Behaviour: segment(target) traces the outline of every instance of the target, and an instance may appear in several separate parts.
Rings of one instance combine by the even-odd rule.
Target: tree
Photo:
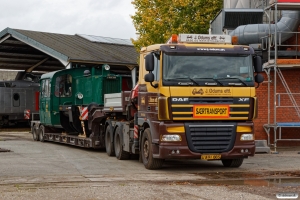
[[[141,47],[147,46],[151,44],[160,43],[165,43],[170,38],[172,34],[187,33],[208,33],[210,19],[211,21],[220,10],[222,6],[223,0],[133,0],[132,3],[136,10],[135,15],[130,17],[133,19],[133,23],[136,29],[138,36],[137,40],[132,39],[133,44],[137,49],[139,51]]]

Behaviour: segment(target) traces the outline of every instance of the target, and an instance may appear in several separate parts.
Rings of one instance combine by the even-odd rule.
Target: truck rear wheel
[[[109,125],[106,130],[105,137],[105,144],[106,152],[108,156],[113,156],[115,155],[114,148],[113,143],[112,145],[112,140],[113,138],[111,137],[112,133],[112,131]]]
[[[44,139],[45,128],[42,124],[39,129],[39,138],[41,142],[42,142],[46,141]]]
[[[38,141],[39,139],[39,138],[35,124],[33,127],[32,125],[31,132],[32,130],[33,139],[34,141]]]
[[[162,167],[164,161],[163,159],[159,159],[153,158],[152,144],[152,140],[151,133],[149,128],[146,128],[144,132],[142,138],[142,150],[141,148],[142,160],[144,165],[146,169],[158,169]]]
[[[129,159],[130,155],[130,153],[123,150],[123,142],[121,134],[121,128],[119,127],[117,127],[116,132],[114,138],[114,145],[115,155],[118,160],[125,160]]]
[[[244,158],[239,158],[241,159],[226,159],[222,160],[222,163],[224,167],[233,167],[237,168],[241,166],[243,162]]]

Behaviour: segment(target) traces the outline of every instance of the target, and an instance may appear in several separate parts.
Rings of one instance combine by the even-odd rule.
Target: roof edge
[[[114,62],[108,61],[110,62],[100,61],[102,62],[87,60],[82,60],[70,59],[69,61],[72,63],[80,63],[95,64],[104,64],[119,65],[125,65],[138,66],[138,63],[128,63]]]
[[[0,38],[1,38],[6,35],[9,34],[14,38],[25,43],[26,44],[43,52],[50,56],[51,56],[57,59],[65,66],[67,66],[69,62],[69,57],[51,48],[28,37],[15,30],[8,27],[7,28],[1,31],[0,34]]]

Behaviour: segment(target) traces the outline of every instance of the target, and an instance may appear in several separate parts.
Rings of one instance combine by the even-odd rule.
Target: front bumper
[[[153,155],[154,158],[167,159],[200,159],[202,155],[213,154],[213,155],[217,154],[221,154],[221,159],[231,159],[242,158],[246,158],[249,156],[254,156],[255,150],[255,144],[253,140],[253,144],[250,144],[238,146],[234,146],[232,150],[228,152],[218,153],[199,153],[191,152],[188,147],[188,145],[184,146],[175,146],[177,145],[171,146],[166,146],[160,145],[158,146],[159,150],[159,153]],[[244,151],[244,153],[241,153],[242,148]],[[249,152],[245,152],[245,149],[249,150],[247,151]],[[178,151],[179,149],[179,153],[177,153]],[[174,152],[176,153],[171,153]]]

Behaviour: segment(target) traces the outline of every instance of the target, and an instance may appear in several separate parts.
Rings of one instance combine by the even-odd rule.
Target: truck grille
[[[236,123],[186,123],[185,125],[187,141],[188,141],[188,145],[191,151],[198,153],[218,153],[230,151],[233,147],[235,141],[236,133]]]

